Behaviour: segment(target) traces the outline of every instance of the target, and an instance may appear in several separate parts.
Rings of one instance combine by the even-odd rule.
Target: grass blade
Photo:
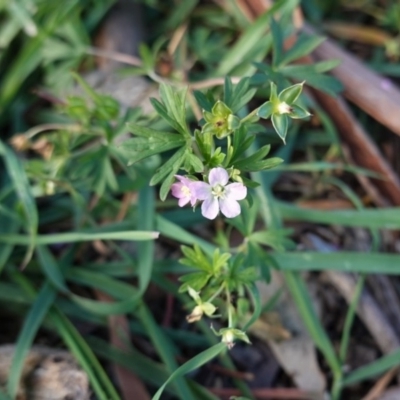
[[[0,141],[0,155],[2,155],[4,159],[7,171],[11,179],[18,197],[21,202],[24,212],[27,224],[27,230],[29,234],[29,239],[27,243],[29,247],[22,265],[25,266],[29,261],[33,253],[35,238],[37,234],[38,224],[38,213],[35,200],[31,191],[29,182],[24,169],[21,163],[13,151]]]
[[[22,329],[19,333],[11,366],[7,386],[7,390],[11,398],[15,398],[16,396],[24,363],[26,357],[36,334],[54,301],[56,297],[56,293],[53,287],[49,283],[45,283],[42,287],[35,299],[32,306],[25,317]],[[31,292],[30,295],[35,294]]]
[[[273,257],[284,271],[316,271],[331,270],[358,273],[377,273],[395,275],[400,274],[400,255],[392,254],[373,253],[345,252],[330,253],[306,252],[288,252],[284,253],[274,253]]]
[[[361,367],[349,374],[343,381],[343,386],[348,386],[355,383],[362,381],[383,373],[387,370],[393,367],[400,365],[400,349],[390,354],[383,357],[367,365],[368,366]]]
[[[307,328],[314,342],[323,354],[334,375],[341,375],[341,366],[337,357],[334,349],[329,339],[316,314],[307,290],[303,280],[299,274],[292,272],[288,272],[284,272],[285,280],[290,290],[292,296],[301,316],[303,321]]]
[[[168,384],[172,381],[198,368],[214,358],[225,349],[226,349],[226,345],[223,343],[219,343],[206,350],[194,357],[190,360],[177,369],[167,380],[160,388],[153,397],[152,400],[159,400],[163,391]]]
[[[105,240],[115,240],[138,241],[144,241],[158,238],[160,232],[142,231],[127,231],[123,232],[100,232],[96,233],[74,232],[46,235],[37,235],[34,240],[34,245],[45,245],[88,241]],[[28,245],[31,243],[30,238],[25,235],[19,235],[15,234],[11,235],[0,234],[0,242],[9,244]]]
[[[300,207],[279,201],[275,201],[277,209],[280,213],[283,219],[320,223],[359,227],[363,227],[373,229],[400,229],[400,207],[380,209],[347,210],[327,211],[309,209]]]

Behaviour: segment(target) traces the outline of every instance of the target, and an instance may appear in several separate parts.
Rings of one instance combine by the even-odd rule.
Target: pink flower
[[[221,209],[222,214],[228,218],[233,218],[239,215],[241,211],[240,206],[237,200],[241,200],[245,198],[247,194],[247,188],[241,183],[232,183],[228,184],[229,176],[227,171],[223,168],[218,167],[210,170],[208,178],[210,184],[203,182],[193,182],[192,187],[195,193],[195,197],[199,200],[204,200],[201,208],[203,216],[209,219],[215,219]]]
[[[197,199],[194,194],[193,187],[192,187],[194,182],[187,178],[179,175],[174,176],[180,181],[175,183],[171,187],[171,191],[173,196],[179,199],[178,204],[181,208],[185,205],[190,202],[193,207],[195,204]]]

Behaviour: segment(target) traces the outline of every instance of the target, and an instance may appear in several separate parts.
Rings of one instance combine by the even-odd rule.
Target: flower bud
[[[187,322],[192,323],[200,320],[201,319],[203,314],[203,310],[201,306],[199,305],[197,305],[193,310],[191,314],[186,317]]]

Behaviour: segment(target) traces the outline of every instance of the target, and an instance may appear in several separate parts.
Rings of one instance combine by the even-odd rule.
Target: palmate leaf
[[[185,257],[179,261],[185,265],[190,266],[197,269],[200,269],[211,274],[213,273],[213,264],[210,259],[201,249],[196,243],[193,248],[193,249],[187,246],[181,246],[181,250]]]
[[[160,95],[162,102],[161,102],[156,99],[152,98],[151,103],[159,115],[183,136],[190,137],[190,133],[186,123],[186,114],[185,101],[187,89],[183,89],[177,90],[165,84],[160,84]]]
[[[163,202],[165,200],[172,185],[175,180],[175,176],[181,167],[185,160],[187,152],[188,151],[186,147],[181,147],[165,164],[158,168],[155,174],[150,181],[150,185],[154,185],[165,179],[160,188],[160,198]]]
[[[326,38],[319,36],[309,36],[304,34],[300,34],[295,44],[287,51],[285,53],[282,57],[279,64],[281,65],[285,65],[296,60],[309,54],[323,42]]]
[[[171,149],[185,145],[186,139],[180,135],[168,132],[157,131],[150,128],[144,127],[136,124],[128,123],[127,126],[131,132],[133,132],[137,137],[128,140],[124,142],[122,149],[129,161],[129,165],[139,161],[150,156],[167,151]]]
[[[205,272],[194,272],[196,273],[191,273],[184,275],[178,279],[183,283],[179,289],[179,293],[180,291],[182,293],[187,291],[189,287],[197,291],[200,291],[208,282],[211,277],[211,275]]]
[[[158,168],[153,176],[150,181],[150,185],[153,186],[159,183],[167,176],[173,171],[178,170],[183,162],[186,156],[186,147],[182,147],[176,151],[174,155],[169,158],[163,165]]]
[[[224,98],[223,102],[231,109],[232,113],[236,113],[238,111],[252,99],[255,94],[257,89],[253,88],[249,88],[250,80],[248,77],[242,78],[238,84],[234,86],[231,81],[229,77],[225,77],[224,94]]]
[[[235,162],[235,167],[239,169],[246,166],[247,164],[251,164],[253,162],[262,160],[263,158],[267,156],[270,150],[271,146],[270,145],[266,145],[262,147],[256,152],[250,156]]]

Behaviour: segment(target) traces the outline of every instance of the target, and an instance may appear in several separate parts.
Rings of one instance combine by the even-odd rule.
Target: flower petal
[[[212,196],[211,196],[204,200],[201,208],[202,214],[204,217],[210,219],[210,220],[215,219],[218,214],[219,210],[219,204],[217,199]]]
[[[188,178],[184,176],[179,175],[175,175],[176,180],[177,179],[185,185],[187,185],[191,183],[193,181]]]
[[[179,198],[178,203],[179,207],[183,207],[184,206],[190,201],[190,197],[186,197],[188,196]]]
[[[184,198],[186,197],[185,193],[182,191],[182,187],[185,186],[185,185],[179,182],[180,183],[174,183],[171,187],[171,192],[173,196],[179,199]]]
[[[201,299],[198,292],[192,288],[193,287],[188,286],[188,294],[194,299],[197,304],[201,304]]]
[[[227,183],[229,179],[229,177],[228,173],[224,168],[218,167],[219,168],[214,168],[210,170],[209,177],[209,182],[212,187],[219,185],[225,186]]]
[[[206,302],[201,305],[202,311],[208,316],[209,316],[213,315],[216,310],[216,308],[212,303]]]
[[[235,200],[231,198],[227,197],[229,198],[220,199],[219,202],[222,214],[226,216],[228,218],[233,218],[239,215],[241,211],[239,203]]]
[[[190,187],[195,198],[200,200],[204,200],[211,196],[211,186],[204,182],[195,181],[197,182],[192,182]]]
[[[226,191],[226,198],[232,199],[235,200],[243,200],[247,195],[247,188],[241,183],[232,183],[228,185],[227,185],[225,189]]]

